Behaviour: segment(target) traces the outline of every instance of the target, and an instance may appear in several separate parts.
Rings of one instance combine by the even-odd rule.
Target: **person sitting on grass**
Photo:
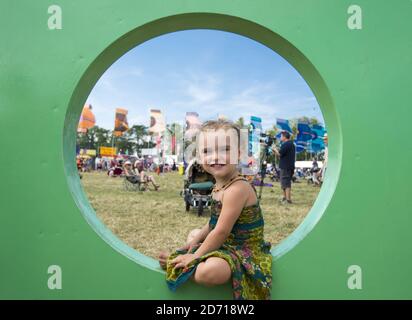
[[[159,189],[160,185],[158,185],[153,177],[149,175],[147,175],[144,167],[144,163],[142,161],[138,160],[136,160],[134,164],[135,169],[135,173],[139,175],[142,182],[149,183],[149,182],[152,184],[156,191]]]
[[[123,168],[126,179],[133,184],[136,184],[140,182],[141,181],[139,175],[138,177],[132,167],[131,163],[128,159],[124,164]]]
[[[234,299],[270,299],[272,276],[272,256],[270,251],[271,243],[264,241],[263,233],[264,221],[255,190],[247,180],[238,173],[240,129],[231,122],[225,120],[207,121],[201,128],[198,141],[199,158],[204,170],[213,175],[216,181],[212,194],[211,215],[209,222],[200,229],[192,231],[185,246],[169,254],[163,251],[159,255],[159,263],[166,271],[166,281],[169,288],[173,291],[184,282],[191,279],[196,283],[207,286],[221,285],[231,281]]]

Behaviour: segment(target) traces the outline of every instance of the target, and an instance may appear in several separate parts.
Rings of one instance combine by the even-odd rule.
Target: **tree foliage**
[[[155,144],[148,139],[149,135],[147,126],[139,125],[134,125],[128,130],[124,132],[122,136],[116,138],[113,134],[113,131],[96,126],[90,129],[85,133],[77,133],[77,144],[80,149],[93,149],[98,151],[100,147],[116,147],[118,151],[123,154],[128,154],[130,155],[135,153],[140,154],[142,148],[152,148]]]

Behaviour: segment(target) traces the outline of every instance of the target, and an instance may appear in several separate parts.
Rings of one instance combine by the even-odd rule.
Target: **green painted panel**
[[[355,1],[362,9],[362,30],[350,30],[347,26],[349,1],[308,0],[226,1],[162,0],[140,1],[129,0],[117,1],[100,0],[80,1],[21,1],[3,0],[0,4],[1,37],[0,66],[0,120],[2,179],[0,186],[0,298],[93,299],[105,298],[126,299],[231,299],[231,288],[205,288],[189,283],[175,293],[168,291],[164,278],[155,261],[139,254],[114,237],[96,217],[81,188],[75,169],[75,130],[83,104],[96,81],[109,66],[128,50],[154,37],[173,31],[200,28],[218,29],[237,33],[257,40],[279,53],[297,69],[311,87],[321,106],[328,129],[330,162],[326,181],[314,206],[306,219],[293,234],[274,250],[273,282],[273,299],[317,298],[332,299],[385,298],[412,299],[412,257],[410,228],[412,224],[410,188],[411,174],[407,169],[412,155],[412,147],[408,135],[411,112],[409,108],[412,58],[412,1]],[[62,290],[50,290],[47,285],[48,277],[47,269],[51,264],[62,267]],[[58,4],[62,10],[62,30],[48,29],[49,5]],[[362,290],[348,289],[348,268],[358,264],[362,270]]]

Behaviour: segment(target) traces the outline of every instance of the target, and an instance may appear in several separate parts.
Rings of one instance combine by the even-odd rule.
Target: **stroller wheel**
[[[203,213],[203,202],[200,198],[198,209],[198,216],[201,216]]]

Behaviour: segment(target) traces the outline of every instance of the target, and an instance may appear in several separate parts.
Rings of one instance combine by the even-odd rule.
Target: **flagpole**
[[[185,129],[186,125],[186,118],[182,127],[182,140],[183,146],[182,144],[183,153],[182,155],[183,167],[185,163],[185,135],[186,127]]]
[[[114,150],[115,140],[115,131],[113,131],[112,136],[112,152]],[[115,155],[116,157],[116,152]]]

